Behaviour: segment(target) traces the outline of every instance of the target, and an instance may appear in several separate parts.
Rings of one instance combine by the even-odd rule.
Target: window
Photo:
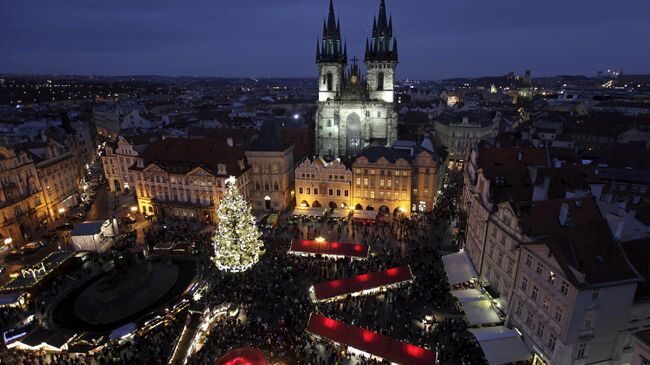
[[[547,343],[547,347],[550,349],[551,353],[554,351],[556,342],[556,337],[555,335],[551,333],[549,336],[548,342]]]
[[[374,199],[375,197],[375,193],[376,192],[372,191],[370,193],[370,198]]]
[[[541,264],[537,264],[536,269],[536,273],[541,275],[543,270],[542,266]]]
[[[377,90],[380,91],[384,89],[384,74],[383,72],[379,72],[377,76]]]
[[[349,191],[348,190],[344,190],[344,196],[347,197],[349,196]]]
[[[597,300],[599,296],[599,289],[597,288],[598,289],[593,289],[592,292],[591,297],[592,301],[595,300]]]
[[[563,309],[558,306],[556,310],[554,318],[559,323],[561,323],[563,314]]]
[[[535,301],[537,300],[538,294],[538,288],[537,286],[533,286],[531,294],[531,298]]]
[[[515,313],[519,316],[521,315],[523,306],[522,302],[518,302],[516,308]]]
[[[549,271],[547,279],[549,283],[554,284],[555,280],[555,273],[551,271]]]
[[[314,188],[314,195],[318,195],[319,193],[318,188]]]
[[[585,358],[587,355],[587,343],[583,343],[579,345],[578,348],[576,355],[576,359],[578,359]]]
[[[336,192],[336,194],[337,196],[341,196],[341,190],[337,189]]]
[[[583,329],[585,330],[589,330],[594,328],[594,315],[592,314],[587,314],[587,315],[584,322]]]
[[[523,277],[522,279],[521,286],[521,290],[525,292],[527,289],[527,285],[528,281],[526,277]]]
[[[530,327],[531,326],[533,317],[533,313],[532,312],[528,312],[525,323],[526,323],[526,325]]]
[[[364,178],[364,186],[368,186],[368,178]]]
[[[306,192],[307,194],[311,194],[311,189],[310,188],[306,188]]]
[[[375,170],[373,169],[371,169],[370,172],[371,175],[375,175]]]
[[[507,267],[507,272],[508,274],[512,274],[513,270],[513,265],[512,261],[508,260]]]
[[[536,333],[539,338],[543,338],[544,330],[544,324],[541,320],[540,322],[539,320],[537,328]]]
[[[333,91],[333,77],[332,73],[328,73],[326,77],[327,91]]]
[[[332,196],[333,194],[333,189],[329,189],[328,192],[329,196]]]
[[[299,189],[299,194],[303,194],[303,189],[301,186]]]
[[[568,294],[568,288],[569,290],[568,283],[566,281],[562,281],[561,289],[560,290],[563,295],[567,296]]]
[[[380,179],[380,187],[384,187],[385,186],[385,182],[384,179]]]
[[[391,187],[392,185],[392,180],[388,179],[390,180],[387,180],[387,187]]]
[[[544,310],[548,311],[550,307],[550,298],[547,296],[545,296],[543,300],[543,305],[542,305]]]
[[[494,246],[492,245],[491,244],[489,248],[488,255],[491,258],[495,257],[494,256]]]
[[[356,184],[357,186],[361,185],[361,180],[360,178],[356,178]]]
[[[532,265],[532,256],[529,254],[528,254],[525,261],[526,266],[531,267]]]

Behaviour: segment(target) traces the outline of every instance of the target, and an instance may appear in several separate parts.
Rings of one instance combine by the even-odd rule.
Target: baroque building
[[[351,157],[374,141],[389,147],[397,138],[397,114],[394,109],[394,90],[395,70],[398,63],[397,41],[393,37],[392,17],[388,19],[384,0],[381,0],[379,16],[373,20],[372,40],[366,40],[365,61],[367,72],[365,78],[361,73],[357,58],[353,58],[348,68],[347,46],[341,41],[340,22],[336,20],[332,0],[330,4],[328,18],[323,27],[322,43],[317,42],[316,60],[319,70],[319,97],[316,121],[316,151],[320,156],[341,157]]]

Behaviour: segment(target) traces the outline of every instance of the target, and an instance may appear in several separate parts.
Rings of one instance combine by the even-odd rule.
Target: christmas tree
[[[214,253],[213,260],[219,270],[233,272],[244,272],[258,262],[260,256],[263,252],[263,242],[258,238],[262,235],[257,228],[249,206],[237,188],[236,179],[231,176],[226,182],[226,191],[217,211],[219,221],[217,233],[214,242]]]

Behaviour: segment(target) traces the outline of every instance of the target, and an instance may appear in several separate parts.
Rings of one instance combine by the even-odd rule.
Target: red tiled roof
[[[534,238],[536,243],[545,244],[558,262],[563,268],[565,273],[576,287],[602,284],[615,281],[634,280],[639,279],[627,261],[621,249],[613,239],[607,222],[602,216],[593,198],[583,198],[581,199],[559,199],[527,203],[518,205],[521,215],[520,223],[525,234]],[[565,225],[561,225],[559,219],[560,210],[563,204],[567,204],[569,208],[569,217]],[[578,280],[571,272],[570,267],[585,275],[585,283]]]
[[[213,139],[167,138],[155,142],[146,147],[142,154],[145,163],[145,167],[154,163],[167,171],[181,174],[185,174],[197,167],[201,167],[209,171],[213,174],[218,175],[218,164],[226,164],[226,175],[239,176],[248,169],[248,165],[244,165],[243,170],[239,164],[239,160],[244,160],[244,148],[239,146],[230,147],[223,140]]]
[[[643,238],[645,239],[623,242],[622,245],[623,249],[628,258],[639,274],[644,278],[643,282],[638,284],[635,294],[635,300],[641,301],[650,299],[650,238]]]

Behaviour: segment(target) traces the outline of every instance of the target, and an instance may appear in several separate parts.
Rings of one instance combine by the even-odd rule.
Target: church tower
[[[395,70],[398,63],[398,59],[397,40],[393,38],[392,16],[388,20],[385,3],[385,0],[381,0],[379,14],[378,18],[374,18],[373,22],[372,37],[370,41],[366,41],[365,61],[367,68],[367,78],[369,93],[370,100],[379,100],[390,103],[394,102],[394,90]]]
[[[335,99],[340,94],[343,83],[343,78],[347,62],[347,47],[341,43],[341,39],[340,22],[335,19],[333,0],[330,0],[328,19],[323,25],[323,31],[322,44],[317,41],[316,58],[316,62],[319,68],[319,101],[323,102],[331,99]]]

